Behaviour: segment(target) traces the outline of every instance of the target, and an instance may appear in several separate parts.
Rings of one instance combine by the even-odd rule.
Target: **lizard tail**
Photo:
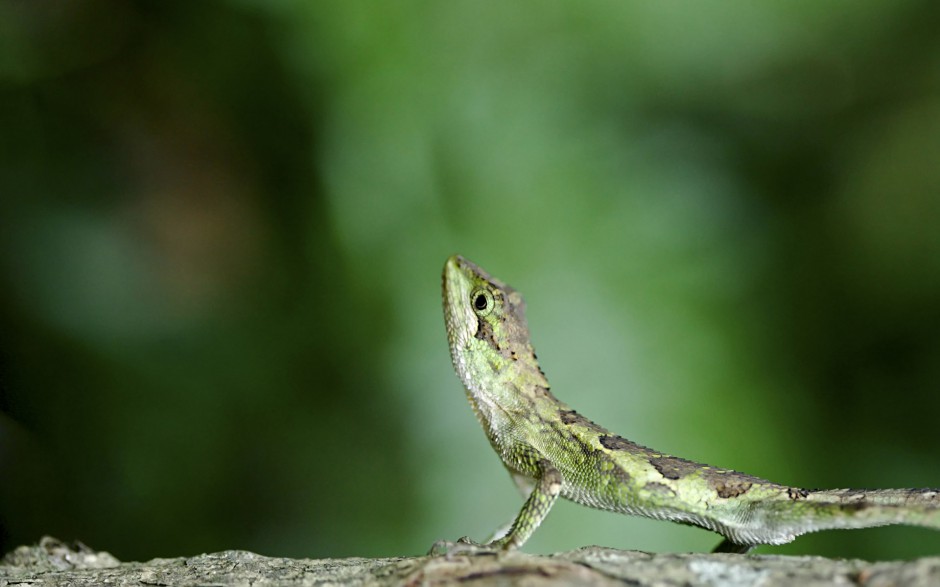
[[[895,489],[873,490],[840,489],[830,490],[806,490],[790,488],[778,498],[752,500],[745,512],[725,535],[732,547],[745,549],[756,544],[783,544],[802,534],[829,529],[856,529],[899,524],[925,527],[940,530],[940,489]]]
[[[808,491],[804,503],[812,512],[819,512],[814,521],[819,527],[812,529],[843,528],[863,528],[894,524],[912,525],[940,529],[940,489],[893,489],[871,490],[837,489]]]

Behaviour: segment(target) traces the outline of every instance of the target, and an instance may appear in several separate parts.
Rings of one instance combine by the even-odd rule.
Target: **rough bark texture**
[[[817,557],[749,556],[726,554],[655,554],[590,547],[549,556],[536,556],[518,552],[477,556],[321,559],[294,559],[266,557],[243,551],[231,551],[180,558],[122,563],[106,552],[96,552],[79,543],[67,545],[46,536],[37,546],[20,547],[0,560],[0,587],[19,585],[39,586],[54,585],[253,585],[429,585],[457,583],[475,585],[539,585],[558,584],[668,586],[820,585],[911,586],[940,585],[940,556],[909,561],[872,563],[858,560],[835,560]]]

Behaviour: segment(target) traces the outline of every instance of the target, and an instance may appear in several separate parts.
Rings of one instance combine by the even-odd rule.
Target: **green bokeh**
[[[522,502],[479,429],[450,367],[440,310],[440,269],[447,255],[459,251],[526,293],[535,346],[557,394],[593,419],[636,441],[679,455],[806,487],[940,486],[940,164],[940,20],[928,2],[627,3],[623,2],[140,2],[85,0],[49,5],[0,0],[0,545],[2,551],[52,533],[134,560],[237,548],[286,557],[420,554],[438,538],[482,537],[513,516]],[[718,540],[705,531],[559,505],[526,548],[535,553],[594,544],[658,551],[707,550]],[[940,552],[940,533],[907,528],[815,534],[767,551],[900,559]]]

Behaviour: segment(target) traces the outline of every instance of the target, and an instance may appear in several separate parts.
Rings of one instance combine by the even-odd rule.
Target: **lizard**
[[[452,552],[462,547],[506,552],[524,545],[560,497],[597,509],[703,527],[724,537],[714,552],[745,553],[757,545],[789,543],[799,535],[820,530],[862,528],[894,524],[921,526],[940,530],[940,489],[812,490],[777,483],[732,470],[714,467],[662,453],[617,435],[590,420],[554,396],[531,344],[522,294],[458,254],[447,259],[442,275],[443,307],[452,363],[471,405],[490,443],[527,499],[508,529],[483,545],[464,537],[457,542],[438,541],[430,552]]]

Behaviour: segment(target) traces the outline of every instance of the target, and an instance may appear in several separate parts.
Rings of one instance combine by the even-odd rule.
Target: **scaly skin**
[[[593,508],[701,526],[726,537],[716,551],[745,552],[755,545],[788,543],[800,534],[827,529],[869,527],[892,524],[908,524],[940,529],[940,489],[838,490],[809,490],[783,485],[727,469],[716,468],[660,453],[608,432],[553,396],[530,343],[521,294],[460,256],[449,257],[443,271],[444,314],[452,359],[470,402],[491,443],[519,487],[530,494],[507,534],[483,546],[506,550],[522,546],[541,523],[559,496]]]

